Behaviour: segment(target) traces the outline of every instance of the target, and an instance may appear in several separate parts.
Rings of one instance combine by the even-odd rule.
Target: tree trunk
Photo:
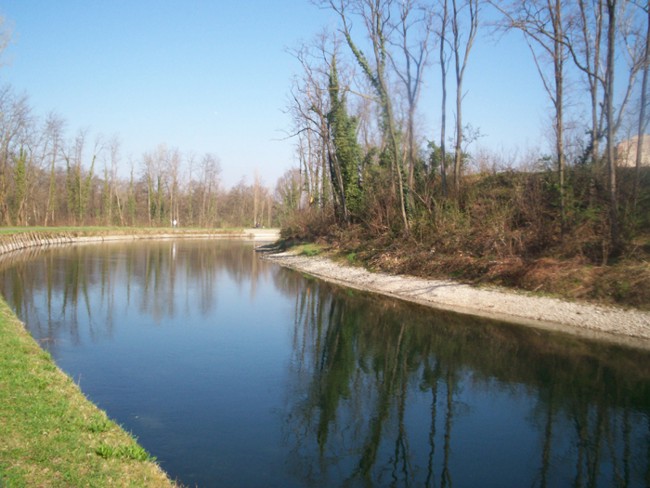
[[[640,102],[640,108],[637,135],[637,148],[635,170],[634,196],[633,200],[634,204],[634,210],[636,210],[639,190],[640,179],[642,160],[644,145],[644,138],[646,127],[646,111],[648,84],[648,74],[650,67],[650,8],[646,7],[647,11],[647,22],[646,41],[643,66],[643,73]]]
[[[556,151],[558,166],[560,201],[561,225],[563,236],[566,231],[567,224],[566,219],[566,202],[564,140],[563,105],[563,96],[564,74],[563,70],[564,58],[564,54],[562,14],[561,0],[556,0],[555,4],[553,20],[554,38],[554,71],[556,95],[555,98],[556,118],[555,122],[556,126]]]
[[[444,0],[443,5],[443,14],[440,38],[440,49],[439,53],[440,57],[441,77],[442,94],[441,107],[441,129],[440,138],[441,160],[440,167],[442,192],[445,197],[448,190],[447,185],[446,162],[446,117],[447,87],[446,83],[447,75],[447,59],[445,53],[446,28],[448,20],[448,0]]]
[[[453,177],[453,183],[454,197],[458,199],[460,188],[460,172],[462,160],[462,140],[463,136],[462,117],[462,88],[463,78],[460,60],[460,56],[458,16],[458,9],[456,4],[456,0],[452,0],[453,8],[453,22],[452,27],[454,38],[454,52],[456,80],[456,119],[455,142]]]
[[[614,111],[613,103],[614,81],[615,44],[616,26],[616,0],[607,0],[608,25],[607,44],[607,64],[606,87],[606,108],[607,130],[607,154],[609,178],[610,229],[610,235],[612,247],[611,252],[614,255],[619,254],[621,245],[620,237],[616,174]]]

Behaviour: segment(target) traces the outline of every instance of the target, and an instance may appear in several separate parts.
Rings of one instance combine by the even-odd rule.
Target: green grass
[[[0,487],[27,487],[36,486],[59,487],[111,486],[156,487],[174,486],[145,450],[137,444],[135,439],[107,418],[106,414],[86,399],[77,386],[54,363],[50,355],[42,350],[26,331],[4,301],[0,299]]]
[[[139,461],[155,461],[155,457],[151,457],[147,451],[138,445],[127,445],[113,446],[104,444],[95,449],[95,453],[103,458],[108,459],[112,458],[119,459],[129,459]]]
[[[295,248],[298,255],[302,255],[310,257],[315,256],[323,252],[323,247],[316,244],[306,244],[300,245]]]

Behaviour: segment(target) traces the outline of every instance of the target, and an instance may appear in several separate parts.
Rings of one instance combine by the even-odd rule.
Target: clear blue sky
[[[306,0],[63,0],[3,0],[0,11],[13,27],[13,43],[4,55],[6,64],[0,71],[0,80],[27,94],[36,114],[44,116],[52,110],[64,117],[71,135],[81,128],[90,128],[91,134],[118,135],[122,142],[122,158],[125,169],[130,155],[136,163],[144,152],[153,150],[160,143],[199,155],[210,151],[221,159],[223,182],[229,187],[245,175],[250,183],[256,168],[268,186],[294,164],[292,141],[282,140],[291,123],[284,113],[292,76],[300,71],[297,61],[285,50],[311,38],[326,25],[334,26],[332,17]],[[478,39],[466,75],[465,119],[486,134],[480,144],[508,151],[547,144],[543,136],[548,104],[527,48],[519,36],[513,35],[498,44],[489,39]],[[424,123],[432,133],[438,131],[439,118],[437,84],[438,71],[431,72],[423,93]]]

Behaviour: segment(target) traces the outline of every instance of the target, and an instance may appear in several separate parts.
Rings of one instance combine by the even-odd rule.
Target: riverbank
[[[0,486],[15,487],[39,486],[58,487],[83,486],[127,486],[174,487],[173,483],[135,439],[107,417],[105,413],[88,400],[70,378],[56,366],[49,354],[43,351],[28,333],[4,301],[0,299],[0,440]]]
[[[520,324],[532,327],[558,331],[591,339],[601,340],[637,348],[650,349],[650,312],[594,305],[588,303],[572,302],[492,287],[476,287],[448,280],[437,280],[367,271],[363,268],[344,264],[324,256],[307,256],[289,252],[267,254],[266,258],[279,264],[328,281],[361,290],[377,293],[436,308]]]

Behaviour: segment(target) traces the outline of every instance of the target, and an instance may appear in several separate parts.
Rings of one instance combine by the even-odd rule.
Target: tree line
[[[125,165],[119,138],[92,137],[88,130],[79,130],[72,138],[66,137],[66,121],[55,113],[43,118],[35,116],[26,96],[17,94],[11,86],[0,88],[0,226],[98,225],[137,226],[162,226],[241,227],[277,225],[276,205],[273,193],[261,181],[257,174],[250,184],[243,179],[231,189],[224,188],[220,180],[221,170],[219,158],[210,152],[199,157],[162,144]],[[131,167],[127,177],[120,176],[120,168]]]
[[[501,246],[498,241],[517,241],[533,227],[537,235],[519,248],[525,252],[537,252],[548,245],[570,246],[579,231],[590,236],[592,255],[604,260],[623,251],[628,243],[649,223],[638,215],[649,203],[642,161],[644,138],[648,123],[648,74],[650,15],[647,2],[628,0],[600,0],[569,2],[558,0],[318,0],[318,6],[333,13],[338,22],[334,31],[325,31],[292,52],[303,68],[292,84],[290,108],[300,170],[286,175],[287,205],[297,212],[290,234],[305,234],[334,221],[341,228],[356,228],[366,237],[388,235],[422,242],[461,230],[466,239],[474,226],[505,226],[493,244],[512,250],[513,244]],[[551,152],[528,158],[526,177],[508,165],[498,166],[498,155],[470,154],[468,147],[481,133],[464,119],[467,69],[471,68],[473,47],[482,39],[518,32],[530,51],[530,66],[520,68],[536,70],[549,101]],[[616,146],[624,139],[634,140],[637,155],[633,170],[619,168]],[[436,77],[439,85],[438,107],[422,106],[420,98],[426,82]],[[439,133],[425,133],[417,123],[424,112],[439,116]],[[513,178],[486,183],[479,174],[509,173]],[[509,197],[499,206],[498,185],[510,187]]]

